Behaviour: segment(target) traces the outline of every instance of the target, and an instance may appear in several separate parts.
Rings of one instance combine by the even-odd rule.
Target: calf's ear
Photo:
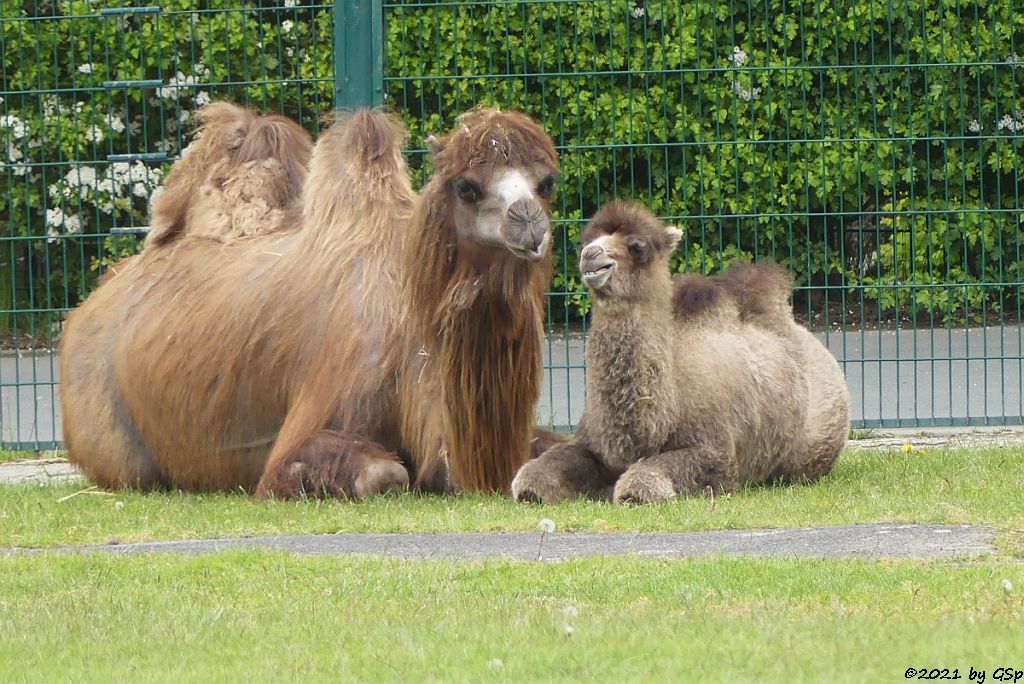
[[[668,242],[668,251],[671,253],[677,246],[682,237],[682,231],[678,228],[674,226],[667,226],[664,230],[664,232]]]

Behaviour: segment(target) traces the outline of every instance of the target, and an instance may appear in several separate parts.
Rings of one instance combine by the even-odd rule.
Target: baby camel
[[[655,502],[706,490],[733,491],[747,483],[813,481],[830,472],[848,434],[849,394],[838,363],[818,340],[793,320],[788,302],[792,286],[789,275],[774,264],[738,264],[718,276],[685,275],[673,281],[667,262],[682,233],[676,228],[663,226],[649,210],[618,200],[601,209],[583,233],[580,271],[593,299],[593,322],[588,344],[588,402],[573,440],[553,447],[520,469],[511,487],[516,500],[548,503],[580,495],[628,504]]]

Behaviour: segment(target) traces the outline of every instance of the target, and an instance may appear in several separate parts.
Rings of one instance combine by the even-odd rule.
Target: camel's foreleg
[[[257,498],[293,499],[305,496],[320,498],[338,497],[359,499],[374,495],[409,488],[409,475],[397,455],[384,449],[380,444],[354,434],[325,429],[315,433],[298,447],[274,457],[268,462],[255,493]]]
[[[588,448],[577,442],[560,442],[537,458],[529,461],[519,469],[512,483],[512,494],[517,501],[526,502],[554,503],[562,500],[584,496],[593,499],[610,499],[615,477],[596,457]]]
[[[679,495],[694,495],[705,491],[709,486],[716,491],[734,491],[740,484],[736,462],[731,450],[700,444],[693,446],[665,452],[639,460],[627,469],[617,482],[614,489],[614,502],[625,505],[642,504],[663,501]]]

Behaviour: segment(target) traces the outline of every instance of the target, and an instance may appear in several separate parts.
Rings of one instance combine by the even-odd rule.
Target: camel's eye
[[[536,190],[537,194],[546,198],[550,197],[554,192],[556,184],[556,178],[554,174],[548,174],[538,183]]]
[[[472,180],[467,178],[460,178],[455,181],[455,190],[461,200],[470,203],[474,203],[478,201],[482,198],[483,194],[482,190],[479,184]]]
[[[648,245],[643,240],[631,240],[628,244],[628,250],[630,255],[635,259],[642,262],[646,257],[648,253]]]

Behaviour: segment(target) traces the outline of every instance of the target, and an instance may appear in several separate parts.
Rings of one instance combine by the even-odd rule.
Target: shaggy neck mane
[[[446,181],[439,179],[426,185],[412,223],[413,229],[406,252],[405,278],[408,312],[441,385],[448,467],[451,480],[460,487],[488,491],[504,491],[527,456],[534,423],[533,409],[539,397],[542,377],[543,298],[551,273],[550,258],[537,265],[503,254],[484,265],[460,253],[451,208],[446,201]]]
[[[673,341],[677,338],[671,307],[672,283],[666,268],[666,273],[650,274],[654,282],[650,282],[643,301],[595,297],[587,355],[589,401],[602,402],[612,422],[619,422],[618,431],[628,438],[640,424],[634,418],[637,414],[649,415],[652,406],[668,406],[672,404],[676,360]]]

